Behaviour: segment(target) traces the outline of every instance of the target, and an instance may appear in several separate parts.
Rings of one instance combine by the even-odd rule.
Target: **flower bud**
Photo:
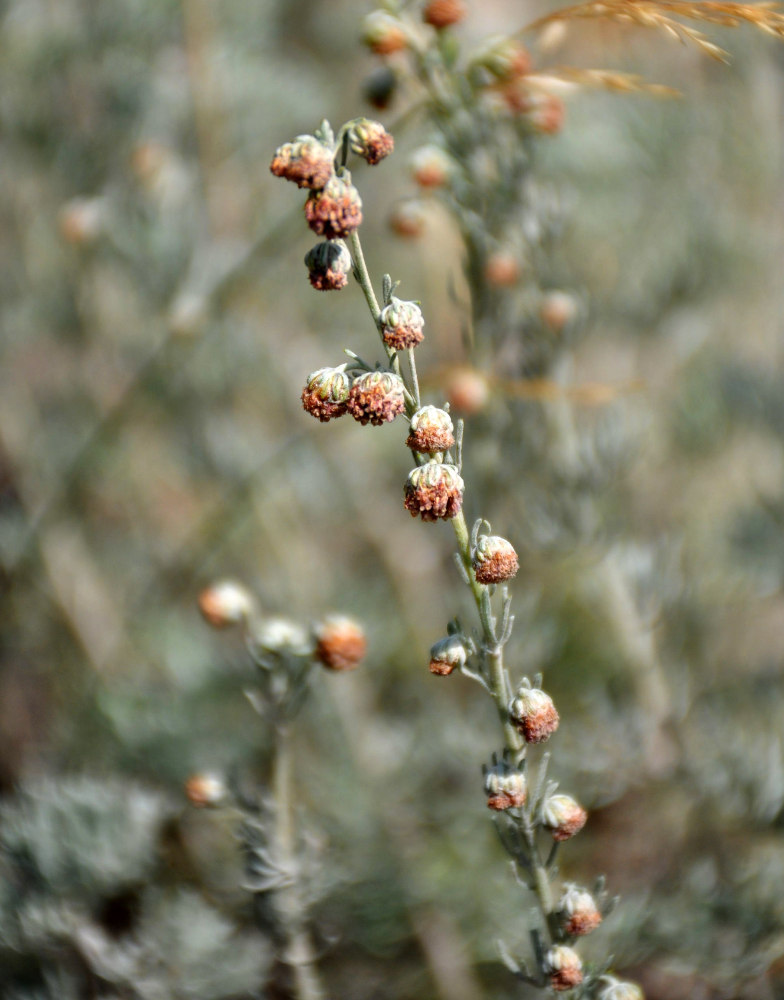
[[[517,39],[505,37],[495,37],[488,40],[471,60],[471,66],[480,68],[488,73],[498,81],[510,81],[525,75],[530,70],[530,57],[524,46]]]
[[[327,617],[315,627],[316,647],[316,658],[326,667],[335,671],[348,671],[356,668],[365,655],[367,643],[364,631],[359,623],[349,617],[337,615]]]
[[[369,165],[376,165],[394,150],[394,140],[381,123],[377,121],[362,118],[357,120],[351,125],[350,136],[351,148],[353,152],[365,159]]]
[[[513,578],[517,573],[519,564],[517,555],[512,545],[504,537],[492,535],[480,535],[472,555],[472,563],[477,581],[483,584],[495,584]]]
[[[400,203],[394,207],[389,218],[389,225],[393,232],[400,237],[413,239],[419,237],[423,233],[426,223],[424,205],[419,201],[408,200]]]
[[[414,451],[425,454],[443,453],[453,447],[455,443],[452,420],[448,412],[432,405],[426,405],[415,412],[411,418],[410,425],[410,432],[406,441],[406,447]]]
[[[413,516],[419,515],[425,521],[454,518],[461,510],[464,483],[455,466],[431,461],[421,466],[417,467],[410,472],[406,483],[404,505]]]
[[[191,775],[187,780],[184,787],[186,796],[191,804],[199,808],[219,806],[225,799],[228,791],[221,777],[213,773],[206,772]]]
[[[580,831],[586,823],[587,813],[572,797],[559,793],[548,795],[542,806],[542,821],[544,826],[550,830],[554,840],[559,842],[570,838]]]
[[[423,18],[424,22],[436,28],[441,29],[448,27],[463,20],[467,12],[465,4],[460,0],[431,0],[426,5],[423,12]]]
[[[591,894],[575,885],[571,884],[566,886],[560,900],[558,909],[561,925],[566,935],[582,936],[590,933],[598,927],[602,921],[602,917]]]
[[[545,293],[540,304],[539,313],[542,322],[554,333],[560,333],[564,328],[575,320],[578,310],[578,305],[574,296],[564,291],[554,290]]]
[[[313,651],[313,643],[307,629],[299,623],[283,617],[271,617],[254,624],[250,633],[250,643],[257,652],[300,657],[312,655]]]
[[[525,804],[527,797],[527,783],[525,775],[522,771],[510,768],[507,764],[502,762],[486,770],[484,784],[485,791],[488,797],[487,805],[490,809],[501,811],[512,808],[519,808]]]
[[[304,260],[309,272],[309,279],[312,286],[318,290],[338,290],[346,286],[348,282],[348,275],[352,268],[352,261],[350,253],[344,243],[338,240],[328,240],[318,244],[309,250]]]
[[[103,199],[99,197],[77,197],[70,200],[63,205],[58,214],[58,223],[61,237],[69,244],[83,246],[92,243],[105,231],[107,220],[106,205]]]
[[[542,134],[554,135],[561,131],[565,117],[565,106],[562,99],[552,94],[536,94],[531,96],[525,111],[525,118],[532,131]]]
[[[391,301],[381,312],[379,319],[384,342],[395,350],[401,350],[416,346],[423,340],[423,332],[424,320],[422,312],[417,303],[410,301],[403,301],[393,297]]]
[[[310,374],[301,396],[303,407],[306,411],[323,422],[339,417],[346,412],[351,385],[350,377],[341,368],[325,367]]]
[[[601,977],[602,984],[604,984],[597,995],[597,1000],[644,1000],[644,995],[642,990],[639,986],[632,982],[619,980],[613,976],[608,975]]]
[[[447,381],[446,392],[451,408],[469,415],[480,412],[485,406],[489,397],[489,388],[487,380],[481,373],[469,368],[460,368],[451,373]]]
[[[362,41],[375,53],[379,55],[388,55],[406,48],[408,44],[408,36],[404,26],[399,19],[384,11],[376,10],[367,15],[364,19],[362,25]]]
[[[216,628],[224,628],[247,621],[254,609],[254,601],[248,590],[240,584],[229,580],[224,580],[212,585],[201,592],[198,598],[198,605],[202,615],[209,624]]]
[[[375,371],[359,376],[354,382],[348,397],[347,408],[349,413],[359,422],[364,425],[369,422],[377,426],[393,420],[405,410],[404,384],[398,376],[390,372]]]
[[[528,743],[539,743],[545,741],[558,727],[559,717],[552,700],[542,689],[530,687],[529,683],[523,683],[509,705],[509,719]]]
[[[486,262],[484,272],[485,280],[490,286],[498,288],[514,286],[520,278],[520,264],[516,255],[507,251],[499,251],[490,255]]]
[[[435,188],[443,186],[448,182],[455,169],[455,163],[448,153],[439,146],[433,145],[428,145],[420,148],[412,156],[410,162],[411,170],[415,181],[421,188]]]
[[[384,110],[388,108],[394,97],[398,82],[396,73],[389,66],[381,65],[374,70],[366,79],[363,86],[363,95],[366,101],[374,108],[378,110]]]
[[[557,945],[547,951],[544,957],[545,969],[550,979],[550,986],[557,991],[563,991],[568,990],[580,984],[583,979],[582,962],[575,950],[567,945]]]
[[[312,135],[302,135],[289,142],[285,143],[277,149],[270,166],[271,173],[296,183],[298,187],[319,190],[325,187],[333,174],[333,151]]]
[[[324,236],[329,240],[348,236],[358,228],[362,221],[362,203],[357,189],[343,178],[333,175],[323,189],[313,191],[305,203],[305,214],[308,225],[318,235]]]
[[[468,652],[463,638],[457,634],[447,636],[439,640],[431,647],[429,668],[431,673],[443,676],[447,676],[467,663]]]

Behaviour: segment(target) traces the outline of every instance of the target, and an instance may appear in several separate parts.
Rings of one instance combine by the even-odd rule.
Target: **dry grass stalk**
[[[560,67],[547,70],[546,74],[530,74],[526,80],[527,85],[533,89],[540,89],[550,92],[557,92],[565,88],[597,88],[619,93],[644,93],[661,98],[670,98],[682,96],[678,90],[665,85],[647,82],[640,75],[612,70],[590,69],[582,69],[570,67]]]

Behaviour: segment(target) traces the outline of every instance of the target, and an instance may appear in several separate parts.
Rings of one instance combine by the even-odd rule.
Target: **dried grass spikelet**
[[[594,69],[584,69],[572,67],[549,68],[545,74],[530,74],[526,79],[526,86],[532,90],[540,90],[554,95],[573,92],[580,89],[602,89],[617,93],[638,93],[663,98],[674,98],[680,96],[680,91],[662,84],[650,83],[637,74],[612,70]]]
[[[771,35],[784,38],[784,15],[771,3],[741,3],[718,0],[631,0],[590,0],[557,11],[533,22],[526,30],[539,30],[555,22],[588,18],[606,20],[656,29],[684,43],[694,45],[705,54],[720,61],[726,61],[729,55],[698,30],[677,19],[683,19],[725,27],[736,27],[745,23]]]

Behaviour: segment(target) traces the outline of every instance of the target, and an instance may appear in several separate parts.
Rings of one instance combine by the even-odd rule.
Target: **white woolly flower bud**
[[[239,583],[229,580],[224,580],[212,585],[201,592],[198,599],[199,608],[204,619],[215,628],[223,628],[238,624],[247,620],[253,611],[255,606],[253,598],[247,589]]]

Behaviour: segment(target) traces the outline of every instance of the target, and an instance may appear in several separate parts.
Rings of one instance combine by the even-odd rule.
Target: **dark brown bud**
[[[318,244],[309,251],[305,257],[305,263],[308,269],[310,283],[316,290],[338,290],[346,286],[348,282],[348,275],[352,268],[352,260],[349,252],[344,243],[338,240],[328,240]]]

